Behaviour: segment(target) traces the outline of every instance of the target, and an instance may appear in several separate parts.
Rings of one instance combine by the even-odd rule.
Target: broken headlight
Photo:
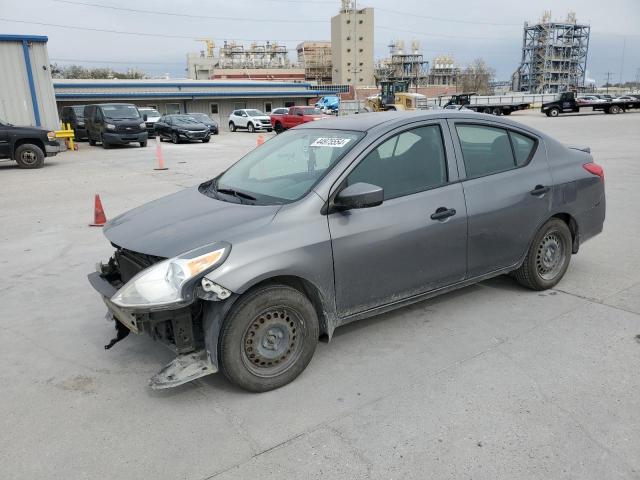
[[[153,265],[139,273],[123,286],[111,299],[116,305],[126,308],[156,307],[185,302],[183,291],[184,287],[193,280],[207,273],[220,264],[225,260],[230,250],[229,244],[219,242],[195,249],[178,256]]]

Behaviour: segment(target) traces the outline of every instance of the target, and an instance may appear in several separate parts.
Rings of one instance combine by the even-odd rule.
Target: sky
[[[219,46],[223,40],[250,42],[270,40],[286,44],[291,50],[291,58],[295,61],[295,46],[302,40],[330,40],[330,18],[339,11],[340,0],[135,0],[0,0],[0,33],[48,35],[51,62],[99,67],[107,66],[122,72],[135,67],[153,76],[168,74],[171,78],[185,78],[186,52],[197,52],[205,48],[198,38],[213,38]],[[569,11],[575,11],[578,21],[592,26],[586,75],[602,85],[610,72],[611,81],[637,81],[640,77],[640,0],[395,0],[357,0],[358,8],[371,7],[375,8],[375,56],[380,59],[388,54],[388,44],[394,40],[404,40],[407,46],[417,39],[427,61],[439,54],[451,54],[461,66],[476,58],[483,58],[496,72],[496,80],[508,80],[520,62],[523,22],[538,22],[545,10],[551,10],[553,20],[564,20]],[[106,32],[82,29],[111,30]]]

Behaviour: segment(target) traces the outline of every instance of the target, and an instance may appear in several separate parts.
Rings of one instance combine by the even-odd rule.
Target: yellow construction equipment
[[[407,81],[381,81],[381,93],[367,98],[365,102],[365,110],[375,112],[379,111],[398,110],[409,110],[426,109],[427,104],[427,100],[426,96],[418,93],[412,93],[408,91],[409,85]]]
[[[196,41],[203,42],[205,43],[206,47],[207,57],[212,58],[214,57],[215,42],[213,40],[209,39],[205,39],[201,38],[202,39],[196,39]]]
[[[56,130],[55,133],[56,138],[64,139],[67,149],[72,151],[77,150],[77,146],[74,142],[74,131],[70,123],[61,123],[61,130]]]

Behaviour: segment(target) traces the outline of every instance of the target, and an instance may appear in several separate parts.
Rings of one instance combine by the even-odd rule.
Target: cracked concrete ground
[[[131,336],[108,352],[102,348],[113,335],[113,325],[103,320],[105,307],[86,281],[86,273],[112,250],[98,229],[90,228],[94,193],[100,193],[108,217],[213,176],[255,145],[256,135],[224,132],[209,144],[162,145],[170,171],[154,171],[154,145],[106,150],[81,144],[80,151],[48,159],[42,170],[25,171],[0,163],[3,186],[0,192],[0,383],[0,477],[15,479],[291,479],[460,479],[640,479],[640,345],[640,114],[564,116],[552,120],[536,112],[520,112],[511,117],[550,133],[566,143],[591,145],[596,160],[605,167],[608,210],[604,233],[583,246],[562,282],[553,291],[535,292],[522,289],[505,276],[340,329],[330,344],[321,343],[310,366],[295,382],[279,390],[258,395],[237,390],[218,374],[172,390],[155,392],[147,388],[147,379],[172,357],[169,351],[147,338]]]

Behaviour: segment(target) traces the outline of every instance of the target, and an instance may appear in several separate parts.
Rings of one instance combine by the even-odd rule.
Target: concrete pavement
[[[224,132],[209,144],[163,145],[168,171],[154,171],[154,145],[103,150],[81,143],[79,151],[48,159],[43,170],[26,171],[1,163],[0,220],[0,385],[0,478],[56,478],[285,479],[427,479],[640,479],[640,281],[640,190],[640,113],[546,117],[537,112],[520,112],[510,117],[545,131],[564,142],[591,145],[596,161],[605,167],[608,210],[604,233],[583,246],[557,289],[545,292],[526,291],[505,276],[340,329],[330,343],[321,343],[308,369],[293,384],[266,394],[249,394],[233,387],[219,374],[172,390],[155,392],[146,387],[148,378],[173,356],[146,337],[131,336],[108,352],[102,348],[113,335],[113,325],[103,320],[105,307],[86,281],[86,273],[112,252],[100,229],[89,227],[94,193],[100,193],[108,217],[211,177],[254,146],[257,135]]]

